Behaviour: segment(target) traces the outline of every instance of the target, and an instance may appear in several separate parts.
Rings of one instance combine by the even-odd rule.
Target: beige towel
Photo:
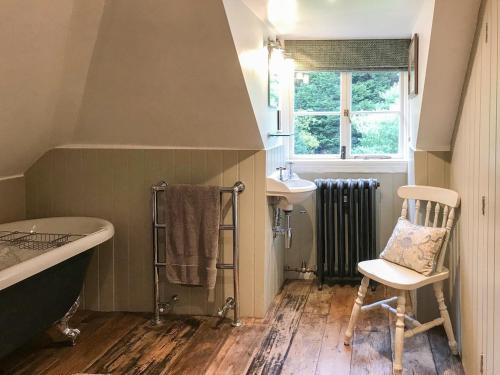
[[[166,190],[166,194],[162,194],[166,200],[165,205],[166,241],[166,274],[169,282],[179,284],[205,286],[211,289],[215,287],[217,270],[216,265],[218,250],[220,209],[220,187],[212,186],[180,185],[169,185]]]

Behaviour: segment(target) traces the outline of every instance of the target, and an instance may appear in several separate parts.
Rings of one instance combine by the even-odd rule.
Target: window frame
[[[330,111],[301,111],[295,112],[295,70],[292,69],[288,87],[288,93],[289,127],[290,133],[294,134],[295,115],[307,115],[311,116],[318,115],[340,115],[340,151],[342,146],[346,146],[346,159],[341,159],[341,154],[308,154],[295,154],[295,140],[294,136],[290,137],[288,144],[289,152],[289,158],[294,161],[343,161],[347,160],[351,161],[364,161],[369,160],[376,161],[393,160],[406,161],[406,121],[405,110],[407,106],[406,87],[406,72],[399,72],[400,76],[400,111],[351,111],[352,85],[352,72],[340,72],[340,86],[341,90],[340,101],[340,112]],[[380,113],[399,113],[400,117],[398,154],[352,154],[351,149],[351,130],[350,115],[360,113],[369,113],[373,114]],[[347,109],[349,116],[344,115]],[[301,71],[305,73],[314,71]]]

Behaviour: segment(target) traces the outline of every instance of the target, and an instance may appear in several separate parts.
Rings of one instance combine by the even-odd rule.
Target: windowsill
[[[406,173],[408,160],[396,159],[314,159],[294,159],[290,161],[294,163],[293,167],[295,172],[299,173],[303,172],[308,173],[312,172],[323,173],[333,172],[358,173]]]

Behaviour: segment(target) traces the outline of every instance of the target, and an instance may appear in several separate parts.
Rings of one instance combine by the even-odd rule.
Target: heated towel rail
[[[224,317],[228,310],[232,309],[234,312],[232,325],[236,327],[241,325],[240,317],[239,274],[239,244],[238,221],[238,202],[239,194],[245,190],[244,182],[238,181],[231,187],[220,187],[220,196],[221,202],[223,193],[231,193],[231,209],[232,220],[230,224],[224,224],[222,212],[223,208],[221,203],[221,223],[219,227],[220,231],[228,230],[233,232],[232,239],[233,259],[233,263],[217,263],[217,269],[228,270],[233,270],[233,297],[228,297],[219,311],[219,316]],[[166,225],[158,221],[159,213],[158,194],[164,192],[167,188],[168,184],[162,181],[152,187],[152,206],[154,266],[154,298],[155,302],[154,309],[154,323],[160,324],[160,314],[166,304],[165,302],[160,301],[159,284],[159,274],[160,268],[165,267],[166,263],[161,261],[160,253],[162,250],[159,245],[160,232],[165,233]]]

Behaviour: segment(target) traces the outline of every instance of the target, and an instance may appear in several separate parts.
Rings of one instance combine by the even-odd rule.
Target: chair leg
[[[436,282],[433,286],[435,294],[438,304],[441,317],[443,320],[444,329],[445,329],[448,340],[448,343],[451,351],[454,355],[458,355],[457,343],[455,339],[451,322],[447,307],[444,301],[443,288],[443,282]]]
[[[359,288],[357,297],[353,306],[353,307],[348,327],[347,327],[344,338],[344,344],[348,346],[350,344],[355,326],[358,318],[361,307],[362,307],[369,283],[369,278],[365,276],[362,280]]]
[[[396,315],[397,317],[396,321],[394,353],[393,373],[396,375],[402,374],[403,368],[402,364],[403,362],[404,336],[404,331],[405,327],[404,322],[405,317],[406,299],[406,291],[401,290],[399,294],[397,304],[397,311]]]

